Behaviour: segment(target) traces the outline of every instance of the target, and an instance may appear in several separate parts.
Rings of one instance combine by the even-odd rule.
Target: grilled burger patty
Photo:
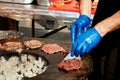
[[[24,41],[25,48],[26,47],[31,49],[35,49],[41,47],[43,43],[41,41],[37,40],[28,40]]]

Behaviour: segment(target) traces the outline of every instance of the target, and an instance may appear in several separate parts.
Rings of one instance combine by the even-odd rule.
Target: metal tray
[[[37,4],[39,5],[46,6],[50,6],[50,1],[48,0],[37,0]]]
[[[18,3],[28,4],[33,2],[33,0],[0,0],[0,1],[5,2]]]

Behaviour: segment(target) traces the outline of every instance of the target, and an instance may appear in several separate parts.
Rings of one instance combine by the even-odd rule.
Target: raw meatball
[[[58,67],[61,69],[68,71],[77,70],[82,68],[82,61],[78,59],[67,59],[69,60],[64,60],[58,64]]]

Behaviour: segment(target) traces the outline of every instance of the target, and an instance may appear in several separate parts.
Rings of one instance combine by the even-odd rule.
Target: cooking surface
[[[64,55],[60,53],[52,54],[47,54],[42,51],[40,50],[42,49],[37,49],[39,50],[30,50],[30,52],[38,54],[44,56],[49,62],[48,68],[47,69],[44,73],[32,78],[26,78],[23,80],[79,80],[77,79],[82,80],[86,80],[86,79],[91,72],[92,70],[92,63],[91,58],[90,56],[86,56],[83,60],[83,69],[75,71],[73,71],[69,72],[69,73],[58,69],[57,65],[63,60],[65,56]],[[46,43],[56,43],[62,46],[66,45],[70,45],[69,43],[58,41],[53,40],[49,39],[38,39],[38,40],[42,41],[41,40],[45,42]]]
[[[89,56],[84,56],[86,57],[82,59],[83,63],[83,68],[81,70],[73,71],[72,71],[68,73],[64,71],[58,69],[58,65],[57,67],[58,63],[59,63],[64,59],[65,55],[63,53],[49,54],[44,53],[41,49],[40,47],[39,49],[29,50],[26,52],[30,53],[28,52],[35,54],[33,53],[40,55],[40,56],[44,56],[48,61],[49,62],[47,70],[43,73],[35,77],[31,78],[26,78],[23,80],[79,80],[77,79],[82,80],[86,80],[86,79],[91,72],[92,70],[92,64],[91,57]],[[19,37],[21,38],[17,38],[21,40],[19,41],[23,41],[22,42],[26,40],[36,39],[41,41],[45,44],[50,43],[55,43],[63,47],[64,49],[67,45],[69,49],[69,47],[70,45],[71,47],[70,42],[63,41],[59,40],[55,40],[46,38],[31,38]]]

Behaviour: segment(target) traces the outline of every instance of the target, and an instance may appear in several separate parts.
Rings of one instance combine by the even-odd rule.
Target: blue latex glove
[[[78,19],[70,26],[71,36],[71,40],[73,45],[74,43],[77,38],[81,33],[86,31],[88,28],[90,24],[91,20],[88,16],[84,15],[80,15]]]
[[[95,28],[90,28],[90,29],[80,35],[77,39],[75,43],[74,43],[72,47],[71,56],[75,56],[73,55],[78,56],[80,55],[81,57],[85,55],[86,54],[98,44],[102,38],[101,36]]]

